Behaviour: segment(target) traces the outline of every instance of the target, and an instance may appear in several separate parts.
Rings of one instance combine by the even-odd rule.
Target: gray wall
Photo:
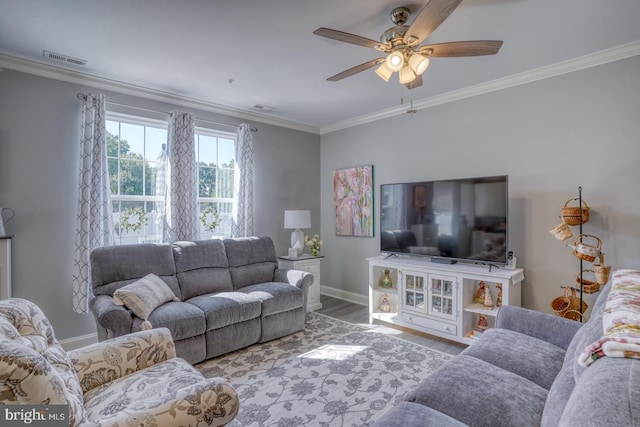
[[[42,307],[55,328],[58,338],[63,339],[96,333],[92,315],[76,315],[71,308],[71,273],[73,260],[81,105],[76,96],[77,92],[97,91],[82,86],[8,70],[0,71],[0,206],[14,208],[17,216],[7,225],[7,232],[14,235],[13,242],[13,296],[32,300]],[[254,135],[255,153],[255,199],[256,203],[255,234],[272,236],[279,254],[285,254],[290,241],[290,230],[283,230],[283,210],[296,208],[311,209],[313,232],[320,232],[319,164],[320,136],[259,123],[250,123],[259,129]],[[100,90],[111,101],[166,112],[176,108],[193,112],[197,118],[239,125],[242,120]],[[133,114],[159,118],[158,114],[130,109]]]
[[[583,231],[603,239],[606,262],[615,268],[640,268],[640,112],[640,56],[572,73],[422,110],[413,116],[405,115],[322,135],[321,173],[323,249],[322,284],[351,296],[366,295],[368,282],[366,258],[379,254],[379,185],[384,183],[507,174],[510,180],[510,246],[524,270],[523,306],[549,312],[550,301],[561,293],[560,285],[572,284],[579,270],[578,261],[564,244],[549,234],[548,230],[559,223],[560,207],[569,199],[577,196],[578,186],[582,186],[584,198],[592,208],[590,220]],[[374,171],[376,238],[335,237],[332,180],[333,169],[373,163]]]

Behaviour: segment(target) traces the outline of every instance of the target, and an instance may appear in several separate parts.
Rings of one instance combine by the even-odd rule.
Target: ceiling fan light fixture
[[[385,62],[387,66],[392,72],[399,71],[403,67],[404,63],[404,56],[402,52],[398,51],[393,51],[386,57]]]
[[[393,73],[393,72],[386,64],[386,62],[383,62],[375,71],[376,74],[384,80],[388,82]]]
[[[409,61],[409,65],[416,75],[421,75],[425,72],[428,67],[430,63],[429,58],[417,53],[415,53],[410,57]]]
[[[417,77],[413,70],[408,66],[404,66],[399,72],[399,83],[402,84],[406,84],[411,82]]]

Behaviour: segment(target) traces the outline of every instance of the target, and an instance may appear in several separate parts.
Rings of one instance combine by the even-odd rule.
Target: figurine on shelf
[[[500,283],[496,284],[496,289],[497,287],[498,291],[496,302],[496,307],[498,307],[498,308],[502,306],[502,284],[498,284]]]
[[[476,328],[477,331],[484,332],[487,328],[488,330],[488,323],[485,315],[479,314],[479,317],[478,322]]]
[[[485,283],[483,281],[479,281],[478,288],[475,295],[475,302],[481,304],[485,303],[484,302],[485,287]]]
[[[382,287],[387,288],[391,288],[393,287],[393,283],[391,278],[389,269],[384,269],[384,274],[381,280],[380,285]]]
[[[380,311],[385,312],[389,312],[390,310],[390,296],[386,293],[385,293],[381,295]]]
[[[493,310],[494,306],[490,291],[490,287],[489,286],[485,286],[484,298],[483,303],[483,307],[488,310]]]

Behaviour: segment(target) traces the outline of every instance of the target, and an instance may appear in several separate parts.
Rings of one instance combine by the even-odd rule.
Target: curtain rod
[[[167,112],[145,108],[116,102],[110,101],[106,101],[107,104],[115,105],[130,108],[136,109],[149,112],[168,115],[169,113]],[[226,126],[230,127],[239,128],[239,125],[230,124],[221,122],[217,122],[205,119],[195,117],[195,120],[202,122],[218,125]],[[81,100],[86,100],[86,94],[81,93],[77,93],[77,98]],[[256,132],[259,130],[255,127],[251,125],[250,130],[252,132]]]

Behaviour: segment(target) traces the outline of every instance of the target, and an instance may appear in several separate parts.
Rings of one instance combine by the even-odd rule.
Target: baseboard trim
[[[365,306],[368,306],[368,297],[360,294],[358,294],[340,289],[326,286],[322,285],[320,288],[320,293],[328,296],[340,299],[357,304]]]
[[[80,348],[88,345],[93,344],[98,342],[98,337],[96,333],[92,334],[89,334],[81,336],[60,340],[59,341],[65,351],[68,351]]]

